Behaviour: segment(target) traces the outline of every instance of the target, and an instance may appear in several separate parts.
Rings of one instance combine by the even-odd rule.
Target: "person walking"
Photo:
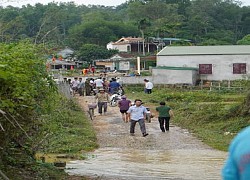
[[[95,71],[95,67],[93,66],[91,68],[92,74],[94,77]]]
[[[142,132],[142,136],[145,137],[149,134],[147,133],[146,132],[146,128],[144,119],[146,118],[146,112],[147,112],[146,108],[142,105],[142,101],[139,99],[137,99],[134,101],[135,105],[130,107],[127,111],[130,122],[130,133],[133,137],[134,136],[135,130],[135,126],[137,122],[139,123],[141,132]]]
[[[95,88],[99,90],[99,89],[103,88],[103,85],[104,83],[101,77],[97,78],[95,81],[94,79],[94,84]]]
[[[170,107],[166,106],[166,103],[164,102],[160,102],[160,106],[158,107],[156,107],[156,111],[159,112],[158,120],[160,125],[160,130],[161,128],[162,132],[169,131],[169,125],[170,117],[173,117],[173,112]]]
[[[78,88],[79,82],[78,77],[75,77],[73,81],[71,82],[72,92],[73,90],[73,95],[74,97],[77,91],[78,93]]]
[[[234,138],[230,144],[228,157],[222,170],[222,179],[225,180],[249,180],[250,178],[250,139],[249,141],[250,133],[250,126],[248,126],[238,133],[238,135]]]
[[[122,99],[118,102],[118,106],[120,109],[120,111],[122,115],[122,119],[124,122],[128,122],[128,117],[127,112],[130,106],[131,106],[131,102],[129,99],[128,101],[125,95],[124,95],[120,98]]]
[[[104,109],[104,114],[106,114],[107,110],[107,104],[109,100],[109,97],[108,92],[107,94],[103,88],[101,88],[100,90],[99,88],[99,92],[95,95],[96,100],[97,98],[98,104],[97,102],[98,107],[98,111],[100,115],[102,115],[102,111],[103,112],[102,110]]]
[[[110,95],[111,94],[117,93],[120,87],[120,85],[116,80],[115,78],[112,78],[112,80],[109,84]]]
[[[85,94],[86,96],[90,96],[91,94],[91,89],[90,80],[88,77],[85,82]]]
[[[79,78],[78,91],[79,95],[82,96],[84,95],[84,84],[85,84],[82,79],[81,77]]]

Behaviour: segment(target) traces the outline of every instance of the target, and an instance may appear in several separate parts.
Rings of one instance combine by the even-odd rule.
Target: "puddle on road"
[[[206,149],[202,150],[185,149],[177,150],[165,150],[163,151],[149,150],[119,149],[109,148],[102,148],[86,155],[86,160],[82,161],[81,160],[68,162],[65,171],[71,175],[82,175],[93,177],[99,177],[99,179],[126,179],[137,180],[144,179],[142,180],[161,179],[172,179],[195,180],[209,179],[214,180],[220,179],[220,172],[226,157],[226,153],[219,151]]]

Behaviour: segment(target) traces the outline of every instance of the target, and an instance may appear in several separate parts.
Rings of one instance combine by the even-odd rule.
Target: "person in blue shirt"
[[[112,78],[112,80],[109,85],[110,93],[111,94],[113,94],[119,90],[120,86],[120,85],[116,80],[115,78]]]
[[[241,131],[238,135],[234,138],[229,147],[229,154],[225,164],[222,170],[222,176],[223,180],[250,180],[250,126]]]
[[[140,129],[144,138],[145,137],[149,134],[147,132],[146,134],[145,119],[147,110],[146,109],[143,105],[142,107],[142,101],[140,99],[136,99],[134,102],[135,104],[134,106],[130,106],[127,112],[128,114],[128,118],[130,121],[130,133],[133,137],[134,136],[135,128],[136,123],[138,122],[140,126]]]

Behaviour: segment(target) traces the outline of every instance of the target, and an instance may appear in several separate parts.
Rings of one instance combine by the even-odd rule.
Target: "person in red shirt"
[[[94,77],[95,70],[95,67],[93,66],[92,65],[91,70]]]

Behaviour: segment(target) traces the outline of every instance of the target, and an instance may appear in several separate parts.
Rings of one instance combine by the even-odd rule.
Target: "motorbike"
[[[115,107],[113,106],[117,106],[119,99],[120,101],[123,94],[124,96],[124,92],[123,88],[119,88],[116,92],[115,90],[114,92],[110,97],[110,106]]]
[[[114,94],[110,96],[110,106],[115,107],[113,106],[117,106],[119,100],[121,100],[121,96],[123,95],[118,94]]]

